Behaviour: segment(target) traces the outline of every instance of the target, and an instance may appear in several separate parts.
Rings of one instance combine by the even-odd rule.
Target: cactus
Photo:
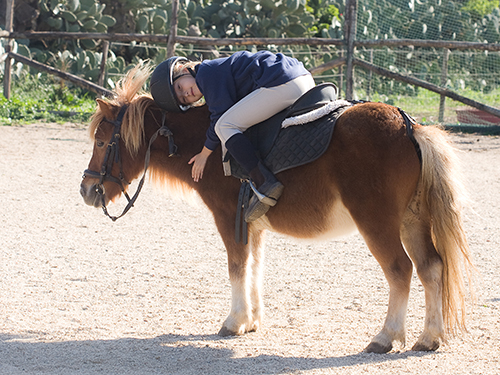
[[[307,0],[283,0],[279,2],[272,0],[213,0],[209,2],[202,0],[181,0],[178,16],[178,35],[194,35],[214,38],[235,37],[270,37],[274,38],[303,36],[308,35],[308,27],[315,19],[305,8]],[[38,29],[75,32],[115,32],[169,34],[171,18],[171,0],[39,0],[40,17]],[[32,57],[40,61],[55,64],[64,60],[68,70],[92,80],[97,79],[101,55],[99,42],[95,40],[82,40],[78,41],[49,41],[49,49],[59,51],[68,50],[61,56],[42,52],[43,48],[29,47],[33,49]],[[129,47],[116,47],[115,52],[111,51],[107,63],[107,69],[112,74],[118,74],[126,69],[125,61],[131,62],[137,59],[151,58],[158,62],[165,58],[165,49],[150,47],[146,48],[132,42]],[[196,54],[194,46],[186,46],[186,54]],[[123,55],[117,57],[115,53]]]
[[[197,35],[215,38],[232,37],[288,37],[307,36],[309,26],[316,20],[306,9],[306,0],[285,0],[278,2],[274,0],[215,0],[209,3],[202,0],[181,0],[178,16],[178,35],[189,35],[190,27],[195,27],[200,31]],[[119,32],[166,34],[170,32],[171,10],[171,0],[98,0],[40,0],[41,19],[46,29],[76,32],[113,32],[115,25]],[[130,46],[130,54],[139,54],[143,57],[154,57],[156,51],[146,51]],[[90,40],[83,40],[76,45],[89,49],[98,48],[98,42]],[[125,18],[133,16],[133,23],[126,25]],[[108,7],[108,12],[104,13]]]
[[[46,29],[46,25],[50,30],[77,32],[100,32],[104,33],[108,31],[108,28],[113,26],[117,21],[112,16],[102,14],[107,5],[91,0],[40,0],[39,5],[41,13],[39,22],[42,29]],[[86,43],[90,46],[92,44],[98,45],[97,43]]]

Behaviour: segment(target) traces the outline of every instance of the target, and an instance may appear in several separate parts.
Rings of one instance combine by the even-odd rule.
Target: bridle
[[[168,138],[169,148],[169,157],[177,157],[177,147],[174,142],[172,132],[165,124],[166,113],[162,110],[162,125],[153,135],[150,139],[145,158],[144,172],[136,191],[131,199],[126,191],[126,187],[131,183],[124,178],[120,149],[121,127],[123,119],[128,107],[127,105],[123,105],[116,119],[112,121],[105,119],[102,120],[114,124],[113,134],[108,144],[100,173],[87,169],[83,173],[83,177],[99,178],[99,182],[95,186],[95,190],[101,201],[101,206],[105,215],[109,217],[113,222],[125,215],[135,203],[143,186],[147,170],[149,166],[151,149],[152,144],[157,138],[159,134]],[[105,189],[103,185],[105,181],[110,181],[119,185],[128,202],[122,213],[118,216],[111,216],[108,212],[105,202]],[[118,163],[120,171],[117,178],[111,174],[114,163]]]

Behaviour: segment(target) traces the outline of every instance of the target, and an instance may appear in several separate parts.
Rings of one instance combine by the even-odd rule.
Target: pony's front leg
[[[251,227],[249,236],[252,256],[252,269],[251,290],[252,316],[253,322],[250,331],[256,331],[261,327],[264,311],[264,306],[262,296],[263,269],[264,257],[264,251],[262,242],[263,236],[263,231],[256,231]]]
[[[234,244],[229,247],[227,245],[229,275],[232,289],[231,311],[219,332],[220,336],[241,335],[248,332],[256,331],[261,325],[263,313],[263,305],[261,293],[262,277],[262,263],[263,253],[260,244],[261,232],[249,232],[249,244],[245,246],[240,244]]]

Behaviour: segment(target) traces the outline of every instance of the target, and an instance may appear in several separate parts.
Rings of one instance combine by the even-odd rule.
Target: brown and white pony
[[[403,119],[397,108],[381,103],[365,103],[352,106],[338,119],[330,145],[325,153],[314,162],[279,173],[278,178],[286,188],[277,204],[264,217],[248,225],[248,245],[235,242],[235,222],[240,181],[223,175],[220,148],[208,160],[203,178],[198,184],[192,181],[189,159],[201,150],[209,122],[209,113],[206,106],[192,109],[183,114],[167,113],[165,122],[173,134],[179,157],[169,157],[168,138],[159,136],[151,145],[150,162],[150,177],[173,187],[196,192],[211,211],[227,251],[229,275],[232,288],[232,308],[220,331],[220,335],[238,335],[257,330],[261,325],[263,314],[262,289],[263,231],[270,230],[299,238],[326,239],[358,231],[382,268],[390,288],[388,311],[383,327],[367,347],[365,351],[383,353],[390,351],[395,341],[405,342],[405,321],[413,264],[425,290],[426,315],[423,332],[412,349],[419,351],[435,351],[447,334],[465,329],[465,286],[463,270],[470,276],[472,265],[461,216],[464,193],[456,171],[457,158],[444,132],[434,127],[415,125],[414,134],[421,150],[422,158],[420,162],[414,145],[407,136]],[[148,146],[151,138],[162,124],[162,113],[148,94],[137,94],[150,75],[150,68],[137,66],[116,89],[117,98],[109,101],[98,100],[98,108],[91,121],[90,134],[94,141],[94,147],[88,170],[99,173],[115,126],[114,122],[123,106],[128,106],[123,116],[118,142],[121,146],[121,167],[115,162],[110,173],[118,177],[121,168],[124,180],[133,181],[144,172]],[[81,182],[81,193],[86,203],[100,207],[98,173],[88,173]],[[122,194],[121,186],[113,180],[103,180],[104,204]]]

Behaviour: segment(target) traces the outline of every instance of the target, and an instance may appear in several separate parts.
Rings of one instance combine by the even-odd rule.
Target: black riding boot
[[[276,204],[283,191],[284,187],[276,178],[273,173],[266,168],[260,161],[257,166],[250,172],[251,184],[253,184],[254,194],[250,200],[248,209],[245,212],[244,218],[246,222],[251,222],[256,220],[265,214],[266,214],[270,207]]]
[[[226,148],[241,166],[249,173],[251,182],[253,186],[254,194],[250,200],[248,209],[245,212],[245,222],[251,222],[257,219],[263,215],[269,210],[270,206],[274,206],[281,195],[283,190],[283,186],[276,178],[273,173],[264,166],[256,155],[254,147],[248,138],[244,135],[240,133],[231,137],[225,144]]]

